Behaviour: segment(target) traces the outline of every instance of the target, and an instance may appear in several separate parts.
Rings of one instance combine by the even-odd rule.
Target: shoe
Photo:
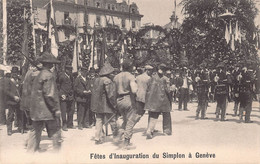
[[[76,127],[74,126],[69,126],[66,128],[71,129],[76,129]]]
[[[177,110],[182,111],[181,107],[180,109]]]
[[[200,119],[204,120],[209,118],[208,117],[203,117]]]
[[[8,131],[8,136],[11,136],[12,135],[12,131]]]
[[[95,140],[95,144],[98,145],[102,144],[103,142],[100,140]]]
[[[189,109],[184,109],[184,111],[189,111]]]
[[[79,130],[83,130],[83,128],[81,125],[79,126],[78,127]]]
[[[154,136],[150,133],[147,133],[146,135],[146,139],[152,139],[153,137]]]
[[[228,119],[221,118],[220,122],[221,121],[228,121]]]
[[[66,125],[65,124],[62,128],[63,131],[68,131],[68,129]]]
[[[135,147],[137,146],[135,146],[132,144],[130,144],[130,139],[125,139],[123,145],[122,149],[125,150],[129,150],[137,148]]]
[[[216,116],[217,120],[219,117],[218,113]]]
[[[245,121],[245,123],[253,123],[253,121],[249,120],[250,121]]]

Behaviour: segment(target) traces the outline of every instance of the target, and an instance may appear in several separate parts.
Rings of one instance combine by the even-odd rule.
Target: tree
[[[254,19],[258,12],[253,1],[249,0],[183,0],[182,3],[184,12],[186,16],[183,22],[182,27],[183,36],[182,40],[182,44],[186,47],[186,51],[189,62],[190,65],[194,66],[203,65],[207,64],[208,66],[213,67],[218,63],[223,61],[227,64],[233,64],[245,60],[245,58],[252,58],[256,59],[257,53],[254,47],[253,34],[256,30]],[[225,38],[225,26],[231,22],[234,28],[237,21],[241,29],[242,39],[242,43],[236,42],[235,43],[236,50],[232,51],[230,47],[230,43],[227,45]],[[227,10],[235,15],[233,16],[221,17],[220,15],[226,12]]]

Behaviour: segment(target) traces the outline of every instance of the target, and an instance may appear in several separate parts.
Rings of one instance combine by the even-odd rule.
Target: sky
[[[129,0],[131,2],[129,3],[135,2],[139,8],[139,10],[140,14],[144,15],[144,16],[141,21],[142,25],[146,23],[152,23],[155,25],[159,25],[163,26],[171,21],[169,19],[172,14],[172,13],[174,10],[174,0]],[[182,10],[182,6],[178,5],[181,1],[182,0],[177,0],[177,15],[181,23],[183,19],[183,15],[181,11]],[[259,9],[259,13],[255,21],[256,24],[260,26],[260,0],[255,0],[257,3],[257,8]],[[121,2],[123,0],[118,0],[118,2]],[[129,1],[127,0],[126,0],[127,3]]]

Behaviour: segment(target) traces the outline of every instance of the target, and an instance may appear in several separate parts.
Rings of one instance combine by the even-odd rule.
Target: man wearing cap
[[[123,149],[130,149],[135,148],[130,145],[130,139],[132,138],[133,132],[133,128],[135,125],[137,121],[136,120],[136,102],[135,95],[137,91],[137,86],[135,76],[131,73],[133,69],[132,64],[132,62],[126,59],[123,63],[122,68],[123,66],[123,71],[118,74],[114,77],[114,81],[116,85],[117,99],[117,107],[120,113],[123,118],[123,122],[119,130],[119,134],[118,137],[121,137],[124,133],[125,141],[124,139]]]
[[[164,134],[169,135],[173,134],[172,133],[171,118],[170,111],[172,110],[171,107],[171,97],[170,93],[171,93],[169,84],[167,81],[167,77],[164,76],[166,69],[166,65],[164,64],[160,64],[157,72],[149,81],[148,83],[146,96],[145,107],[144,107],[149,113],[149,118],[147,132],[146,130],[147,139],[151,139],[153,138],[153,134],[155,127],[157,121],[160,114],[162,113],[163,117],[163,130]]]
[[[90,110],[89,106],[90,100],[90,95],[91,91],[89,86],[89,82],[87,79],[87,74],[88,68],[84,67],[81,67],[79,73],[78,77],[75,80],[74,86],[75,92],[75,97],[77,104],[77,113],[78,129],[81,130],[83,129],[83,126],[87,128],[91,127],[90,126],[89,121],[89,114]],[[86,124],[87,122],[87,126]]]
[[[215,84],[216,82],[215,89],[215,96],[214,96],[217,102],[216,113],[216,119],[220,118],[219,117],[220,114],[221,116],[221,121],[226,121],[225,116],[226,118],[226,111],[228,100],[228,91],[229,93],[228,87],[228,83],[227,79],[226,74],[224,71],[224,67],[225,67],[224,63],[220,63],[217,67],[217,70],[216,75],[214,79]]]
[[[73,91],[74,93],[73,87],[72,70],[72,66],[68,65],[66,65],[65,68],[65,72],[62,72],[59,77],[58,79],[59,85],[59,90],[61,105],[60,103],[61,109],[62,127],[63,132],[69,130],[66,128],[73,128],[73,123],[74,105],[74,98]]]
[[[246,65],[245,65],[242,70],[241,75],[241,85],[239,85],[239,91],[240,109],[240,115],[239,117],[241,122],[243,119],[243,111],[245,111],[245,123],[252,123],[251,119],[250,118],[251,113],[252,109],[253,90],[253,81],[254,83],[253,71],[249,69],[248,70]]]
[[[43,64],[42,69],[39,74],[34,80],[33,83],[31,96],[32,98],[30,109],[30,116],[32,120],[32,129],[29,134],[27,149],[28,152],[33,152],[38,151],[41,139],[41,135],[44,125],[47,129],[48,137],[52,138],[53,142],[53,146],[54,150],[59,150],[61,145],[60,119],[61,114],[60,109],[59,95],[57,87],[56,80],[53,73],[50,71],[54,64],[61,63],[50,53],[44,52],[39,60]]]
[[[99,72],[100,77],[98,77],[94,80],[91,99],[91,110],[96,113],[95,139],[95,143],[97,144],[101,144],[102,142],[102,131],[102,127],[106,118],[111,120],[109,122],[113,133],[113,137],[116,137],[118,133],[118,130],[116,122],[116,117],[112,115],[116,113],[117,113],[116,108],[116,90],[115,85],[112,80],[113,78],[112,72],[113,74],[114,69],[109,63],[105,63],[103,67],[101,68],[100,73]]]
[[[5,96],[6,96],[5,99],[8,111],[7,118],[7,131],[8,135],[12,135],[12,126],[14,119],[14,115],[16,114],[18,126],[18,130],[20,130],[22,125],[20,119],[21,118],[20,115],[21,112],[19,108],[20,97],[19,88],[18,75],[19,71],[18,67],[12,67],[11,74],[11,78],[9,79],[7,79],[4,90]]]
[[[137,76],[136,79],[138,90],[137,88],[136,99],[137,116],[136,121],[138,122],[145,112],[144,108],[145,104],[145,100],[147,88],[148,83],[151,78],[153,71],[153,67],[149,65],[146,65],[145,68],[145,72],[140,75]]]

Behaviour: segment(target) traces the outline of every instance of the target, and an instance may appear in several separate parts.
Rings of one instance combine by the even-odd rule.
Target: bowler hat
[[[56,58],[53,54],[48,52],[44,52],[40,58],[39,57],[39,62],[44,63],[49,63],[56,64],[60,63],[60,61],[56,59]]]
[[[145,65],[145,69],[148,70],[150,70],[154,68],[150,65]]]
[[[112,67],[110,63],[106,62],[102,68],[101,69],[99,75],[102,76],[110,74],[114,72],[114,68]]]

